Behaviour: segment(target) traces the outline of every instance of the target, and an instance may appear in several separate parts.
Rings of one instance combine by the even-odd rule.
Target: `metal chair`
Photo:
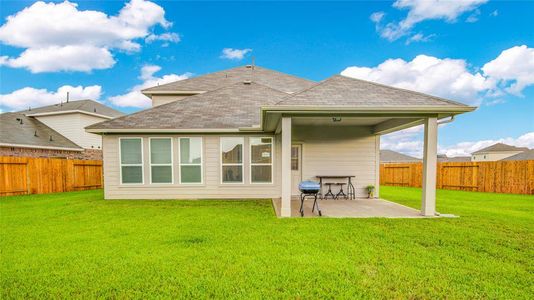
[[[347,183],[334,183],[338,186],[340,186],[340,188],[339,192],[335,195],[335,199],[337,200],[339,196],[343,196],[346,200],[348,198],[346,194],[344,193],[343,188],[343,186]]]

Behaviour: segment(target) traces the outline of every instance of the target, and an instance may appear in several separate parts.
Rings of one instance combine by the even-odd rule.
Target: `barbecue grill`
[[[304,211],[303,204],[306,197],[314,197],[314,201],[312,209],[312,214],[314,211],[316,206],[318,211],[319,216],[322,216],[322,213],[319,207],[319,205],[317,201],[317,195],[321,188],[319,183],[312,181],[304,181],[299,184],[299,189],[301,193],[300,197],[301,203],[299,211],[301,215],[301,217],[304,216]]]

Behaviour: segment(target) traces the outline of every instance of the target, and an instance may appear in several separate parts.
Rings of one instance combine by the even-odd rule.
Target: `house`
[[[72,101],[36,108],[31,108],[24,111],[4,113],[0,114],[0,156],[52,157],[57,157],[83,159],[101,159],[102,155],[101,150],[102,146],[101,137],[95,134],[86,132],[84,127],[123,115],[124,114],[93,100]]]
[[[437,160],[441,163],[452,162],[469,162],[471,161],[471,157],[470,156],[466,156],[448,157],[447,155],[443,154],[438,154]]]
[[[500,160],[503,161],[515,161],[530,160],[534,160],[534,149],[530,149],[519,153]]]
[[[422,211],[425,216],[435,216],[437,129],[439,120],[476,109],[453,101],[420,93],[337,75],[320,82],[315,82],[264,68],[248,65],[143,90],[151,98],[155,107],[86,127],[87,132],[101,134],[103,138],[105,199],[182,199],[267,198],[280,199],[280,216],[291,216],[292,195],[298,195],[298,182],[305,180],[317,180],[316,175],[352,175],[356,196],[366,196],[366,185],[376,186],[375,197],[379,196],[380,135],[422,124],[425,128]]]
[[[497,161],[523,152],[529,150],[528,148],[524,147],[517,147],[509,145],[502,143],[497,143],[490,146],[479,150],[472,153],[471,157],[471,161],[477,162],[484,161]]]
[[[384,149],[385,150],[380,150],[380,162],[383,163],[415,163],[420,162],[423,160],[417,158],[400,153],[395,151]]]

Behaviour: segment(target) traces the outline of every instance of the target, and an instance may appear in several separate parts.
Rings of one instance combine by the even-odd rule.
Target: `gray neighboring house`
[[[507,157],[501,160],[504,161],[515,161],[530,160],[534,160],[534,149],[529,149],[518,154]]]
[[[471,157],[471,161],[475,162],[486,161],[498,161],[503,159],[523,152],[529,150],[528,148],[524,147],[517,147],[509,145],[502,143],[497,143],[490,146],[479,150],[472,153]]]
[[[471,157],[469,156],[465,156],[449,157],[444,154],[440,154],[442,155],[438,155],[438,162],[444,162],[442,163],[449,162],[469,162],[471,161]]]
[[[422,162],[422,160],[411,156],[400,153],[395,151],[384,149],[385,150],[380,150],[380,162],[383,163],[413,163]]]
[[[147,89],[142,92],[152,99],[154,107],[149,109],[86,127],[87,132],[102,135],[103,145],[105,199],[176,199],[273,198],[280,202],[280,216],[291,216],[292,196],[299,195],[298,184],[304,180],[317,180],[316,175],[353,175],[356,196],[365,197],[367,184],[376,186],[375,197],[379,196],[380,135],[423,124],[425,129],[422,208],[421,213],[426,216],[435,216],[435,203],[438,121],[476,109],[450,100],[411,91],[336,75],[320,82],[316,82],[255,66],[243,66]]]
[[[84,127],[120,116],[124,114],[93,100],[77,100],[16,112],[9,112],[0,114],[0,156],[49,157],[88,159],[101,159],[102,155],[101,149],[102,145],[100,136],[85,131]]]

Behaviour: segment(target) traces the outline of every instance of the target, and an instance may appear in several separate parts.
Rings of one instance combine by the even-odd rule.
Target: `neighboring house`
[[[438,120],[474,110],[476,108],[429,95],[337,75],[320,82],[315,82],[259,67],[245,66],[159,86],[142,91],[153,99],[153,108],[86,127],[87,132],[102,134],[103,140],[105,199],[134,199],[279,198],[281,203],[280,216],[291,216],[291,195],[298,195],[298,183],[303,180],[317,180],[316,175],[353,175],[357,196],[366,196],[365,186],[372,185],[376,186],[375,194],[378,198],[380,150],[380,135],[422,124],[425,129],[424,156],[425,163],[422,208],[422,215],[435,215],[435,191]]]
[[[101,150],[102,144],[100,136],[85,131],[83,127],[124,115],[122,113],[92,100],[78,100],[16,112],[12,112],[0,114],[0,156],[58,157],[85,159],[101,159],[102,155]]]
[[[466,156],[448,157],[448,156],[444,154],[440,154],[437,158],[438,162],[442,163],[449,162],[469,162],[471,161],[471,157],[470,156]]]
[[[518,154],[502,159],[502,161],[515,161],[530,160],[534,160],[534,149],[530,149],[528,150],[527,150]]]
[[[420,162],[423,160],[417,158],[400,153],[395,151],[389,150],[380,150],[380,162],[383,163],[415,163]]]
[[[517,147],[501,143],[497,143],[495,144],[472,153],[471,157],[471,161],[479,162],[480,161],[497,161],[523,152],[529,150],[528,148],[524,147]]]

